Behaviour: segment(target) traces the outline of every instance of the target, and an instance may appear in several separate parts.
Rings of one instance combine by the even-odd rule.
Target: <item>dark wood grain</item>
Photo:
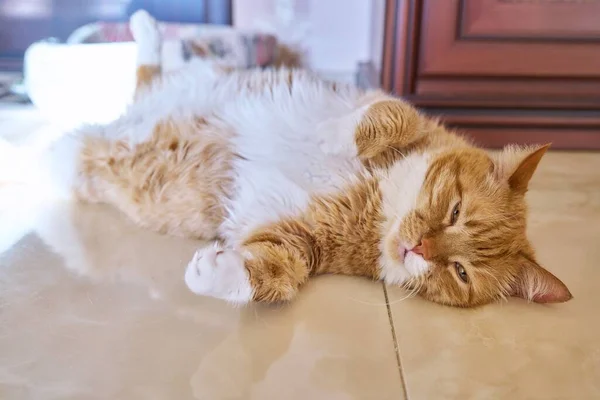
[[[391,92],[402,93],[412,91],[414,87],[414,79],[416,71],[417,52],[419,40],[418,15],[420,8],[420,3],[414,0],[386,0],[386,11],[385,28],[386,36],[384,42],[384,59],[382,82],[383,88]]]
[[[404,76],[403,70],[398,75],[395,69],[395,64],[397,60],[395,48],[405,48],[405,42],[399,46],[396,42],[397,38],[396,32],[397,26],[397,14],[398,0],[387,0],[385,7],[383,55],[382,60],[382,72],[381,81],[382,87],[390,91],[392,90],[394,84],[394,80],[397,75]]]
[[[496,41],[476,41],[463,39],[456,33],[466,10],[460,10],[460,0],[422,0],[423,9],[419,67],[419,75],[424,76],[518,76],[547,77],[581,77],[600,78],[600,42],[579,41],[574,43],[566,42],[537,41],[535,37],[529,40],[515,41],[502,38],[502,30],[498,34]],[[588,2],[575,2],[582,11],[594,12]],[[514,3],[514,18],[521,18],[519,11],[520,3]],[[569,18],[573,32],[577,30],[577,19]]]
[[[509,143],[554,143],[554,148],[577,149],[600,149],[600,24],[600,1],[570,1],[560,2],[481,0],[406,0],[408,17],[396,10],[396,20],[387,16],[386,23],[393,23],[396,35],[403,35],[405,42],[397,40],[385,48],[385,60],[395,67],[386,69],[385,88],[404,97],[431,114],[441,116],[447,123],[464,130],[481,144],[496,147]]]
[[[534,145],[552,143],[552,149],[567,150],[600,150],[600,131],[596,130],[560,128],[560,129],[539,128],[505,127],[473,126],[462,127],[458,126],[458,131],[468,137],[472,138],[475,143],[483,147],[490,148],[501,148],[510,143],[527,144]]]
[[[461,0],[460,38],[465,39],[484,39],[499,40],[516,39],[560,41],[579,40],[600,40],[600,1],[523,1],[519,2],[491,0]]]

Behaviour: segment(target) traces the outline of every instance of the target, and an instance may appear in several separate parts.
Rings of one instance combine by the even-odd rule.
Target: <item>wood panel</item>
[[[456,125],[458,132],[470,138],[478,145],[488,148],[501,148],[509,144],[532,145],[537,145],[551,143],[553,150],[600,150],[600,134],[599,130],[561,128],[557,129],[547,128],[525,128],[517,126],[508,126],[498,127],[481,125],[483,126]]]
[[[414,91],[414,78],[417,65],[419,36],[418,13],[420,6],[416,0],[386,0],[386,8],[384,50],[381,81],[384,88],[390,92],[401,93],[408,93]]]
[[[460,7],[460,38],[465,39],[488,39],[497,40],[516,39],[561,41],[576,40],[600,40],[600,1],[526,1],[504,0],[461,0]]]
[[[551,96],[562,97],[567,96],[575,98],[588,98],[600,103],[600,80],[579,80],[557,79],[550,82],[546,80],[520,79],[470,79],[458,80],[445,78],[437,79],[425,79],[418,80],[416,93],[426,95],[436,93],[447,93],[452,96],[469,96],[473,95],[496,96],[512,96],[516,93],[527,93],[532,96]]]
[[[552,143],[554,149],[600,149],[600,113],[587,111],[549,111],[531,110],[526,111],[517,109],[510,110],[430,109],[429,113],[440,117],[445,123],[474,140],[478,144],[493,148],[501,147],[509,143],[530,144],[539,144]]]
[[[600,105],[598,100],[592,99],[567,98],[563,99],[539,97],[540,98],[525,98],[505,96],[505,97],[491,95],[489,96],[475,96],[463,97],[445,93],[439,94],[435,94],[428,95],[415,95],[407,94],[402,97],[416,105],[423,108],[440,108],[444,107],[451,108],[490,109],[505,109],[509,108],[532,109],[536,109],[541,111],[564,110],[592,110],[600,113]],[[463,84],[468,83],[463,81]]]
[[[454,124],[477,126],[485,125],[496,126],[518,126],[523,127],[558,128],[600,129],[600,113],[587,111],[551,111],[541,112],[538,110],[521,110],[517,109],[507,110],[475,110],[469,109],[447,110],[442,110],[430,109],[429,112],[433,112],[443,117],[445,121]]]
[[[484,146],[500,147],[509,143],[531,144],[552,142],[555,149],[600,149],[600,41],[598,37],[600,26],[590,15],[600,18],[600,1],[565,0],[563,5],[553,8],[561,1],[503,0],[387,0],[401,9],[402,24],[387,15],[386,21],[393,21],[393,27],[386,26],[386,31],[394,34],[386,36],[385,61],[389,67],[383,71],[389,75],[384,81],[386,89],[404,97],[428,113],[441,117],[448,124],[464,132]]]
[[[525,41],[496,41],[492,42],[467,40],[460,38],[457,31],[464,16],[460,0],[423,0],[422,20],[428,23],[422,23],[420,47],[419,74],[423,76],[495,76],[595,78],[600,78],[600,44],[586,41],[572,43]],[[584,12],[589,2],[577,2]]]
[[[561,79],[481,78],[469,78],[457,79],[451,78],[421,78],[416,81],[416,88],[414,94],[422,98],[422,104],[427,99],[435,98],[440,99],[444,98],[459,101],[464,105],[475,107],[489,107],[493,105],[499,107],[511,106],[551,108],[597,108],[600,104],[600,80],[580,79]]]

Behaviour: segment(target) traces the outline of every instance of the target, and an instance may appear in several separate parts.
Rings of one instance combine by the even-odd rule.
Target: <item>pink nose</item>
[[[429,260],[432,256],[431,251],[431,240],[429,239],[423,238],[419,244],[410,250],[410,251],[414,253],[422,256],[425,260]]]

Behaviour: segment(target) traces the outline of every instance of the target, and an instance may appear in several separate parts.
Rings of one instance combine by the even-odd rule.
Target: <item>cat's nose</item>
[[[421,255],[425,260],[429,260],[432,256],[431,251],[431,240],[426,238],[423,238],[417,246],[410,250],[413,253]]]

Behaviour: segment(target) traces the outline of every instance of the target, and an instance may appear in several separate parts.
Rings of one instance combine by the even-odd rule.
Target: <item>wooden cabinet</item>
[[[432,114],[440,115],[445,120],[473,137],[481,144],[496,147],[510,142],[525,143],[553,142],[555,148],[600,149],[600,1],[590,0],[387,0],[383,81],[384,87],[408,99]]]

